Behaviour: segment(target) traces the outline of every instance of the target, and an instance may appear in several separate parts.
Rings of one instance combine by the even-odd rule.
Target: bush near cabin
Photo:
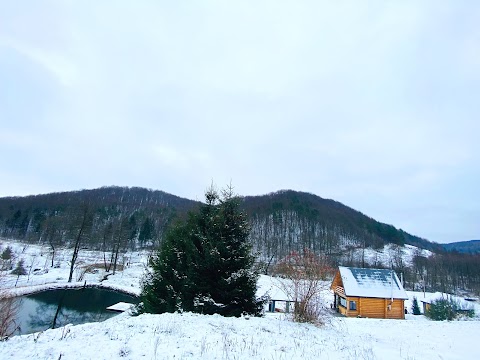
[[[424,315],[433,320],[439,321],[446,320],[453,320],[457,318],[462,315],[469,317],[474,317],[474,309],[468,309],[466,310],[462,309],[459,303],[453,299],[440,298],[433,301],[430,306],[426,311]]]

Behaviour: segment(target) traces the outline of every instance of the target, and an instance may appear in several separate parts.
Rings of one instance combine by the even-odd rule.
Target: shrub
[[[474,309],[462,309],[459,303],[453,299],[440,298],[433,301],[430,306],[425,313],[427,317],[433,320],[453,320],[461,315],[469,317],[474,317]]]
[[[0,259],[2,260],[2,265],[1,270],[11,270],[12,266],[12,262],[14,255],[12,250],[11,247],[7,246],[2,252],[0,255]]]
[[[20,260],[19,260],[16,267],[11,273],[15,275],[27,275],[27,272],[24,266],[24,260],[22,259]]]
[[[308,322],[320,325],[322,322],[322,298],[321,294],[328,286],[325,280],[333,271],[326,257],[318,256],[308,249],[304,249],[302,253],[294,252],[290,254],[277,265],[274,273],[284,279],[278,281],[278,285],[285,293],[295,303],[293,315],[294,322]]]
[[[412,311],[413,315],[421,315],[421,312],[419,307],[418,302],[416,297],[413,298],[412,307]]]

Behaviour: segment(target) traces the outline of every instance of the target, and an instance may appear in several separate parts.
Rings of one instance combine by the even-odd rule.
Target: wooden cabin
[[[344,267],[339,266],[331,285],[331,289],[334,293],[334,301],[332,305],[338,312],[348,317],[360,317],[394,319],[404,319],[405,315],[404,302],[408,297],[401,283],[393,270],[383,269],[375,269]]]

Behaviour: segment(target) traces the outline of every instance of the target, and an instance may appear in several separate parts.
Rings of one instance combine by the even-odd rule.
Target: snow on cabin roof
[[[353,296],[379,298],[409,299],[404,289],[397,276],[393,270],[382,269],[353,268],[340,266],[339,269],[345,293],[348,296]]]

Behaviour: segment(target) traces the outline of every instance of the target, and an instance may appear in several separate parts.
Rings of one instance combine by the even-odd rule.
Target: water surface
[[[68,324],[79,324],[102,321],[118,314],[118,313],[106,310],[106,308],[119,302],[136,303],[139,301],[135,297],[118,291],[96,288],[84,288],[80,289],[66,289],[50,290],[44,291],[34,294],[23,296],[19,298],[21,302],[17,322],[21,329],[15,334],[26,334],[64,326]]]

